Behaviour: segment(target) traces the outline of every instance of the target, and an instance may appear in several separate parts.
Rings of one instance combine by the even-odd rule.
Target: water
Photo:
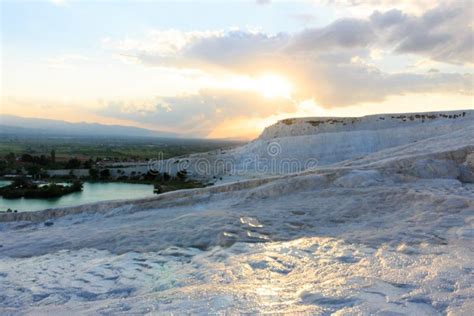
[[[55,208],[71,206],[107,200],[126,199],[132,199],[153,196],[153,185],[122,183],[94,183],[86,182],[84,184],[83,191],[69,194],[58,198],[50,199],[5,199],[0,196],[0,210],[6,211],[9,208],[20,212],[29,211],[35,211],[50,208]],[[0,181],[0,187],[8,185],[10,181]]]

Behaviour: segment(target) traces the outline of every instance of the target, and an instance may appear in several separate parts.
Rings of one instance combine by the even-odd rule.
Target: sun
[[[264,98],[276,98],[281,97],[286,98],[290,98],[293,88],[291,84],[288,80],[282,76],[275,74],[264,74],[256,79],[255,85],[256,90],[260,92]]]
[[[258,76],[232,76],[213,84],[216,87],[246,91],[253,91],[267,99],[280,98],[284,98],[291,99],[293,91],[293,86],[289,80],[280,74],[266,72]]]

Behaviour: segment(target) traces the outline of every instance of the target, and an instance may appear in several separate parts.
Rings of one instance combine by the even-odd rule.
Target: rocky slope
[[[246,145],[227,151],[218,151],[159,161],[120,169],[123,174],[145,173],[150,169],[175,175],[179,170],[186,169],[190,177],[217,183],[230,182],[243,179],[293,173],[350,159],[356,159],[381,150],[414,143],[431,138],[448,134],[474,125],[474,110],[463,111],[376,115],[357,118],[299,118],[283,120],[265,129],[260,137]],[[112,176],[117,175],[112,168]]]
[[[408,128],[417,127],[422,130],[430,130],[436,134],[440,134],[432,128],[438,126],[455,129],[460,128],[463,121],[468,120],[472,121],[474,114],[472,110],[465,110],[463,111],[433,112],[417,113],[391,114],[384,114],[372,115],[361,117],[321,117],[291,118],[282,120],[271,126],[265,129],[259,138],[262,139],[270,139],[282,137],[310,135],[339,132],[349,132],[366,130],[377,131],[385,129],[398,128],[406,129]]]
[[[358,118],[299,118],[283,120],[265,129],[260,137],[246,145],[227,152],[222,152],[191,156],[188,160],[172,160],[164,162],[158,169],[169,170],[173,173],[180,168],[188,170],[197,177],[204,176],[218,178],[222,177],[224,181],[235,181],[236,179],[293,173],[350,160],[359,159],[367,155],[380,151],[426,140],[425,145],[430,145],[430,138],[436,144],[436,138],[474,127],[474,111],[470,110],[465,111],[375,115]]]
[[[254,142],[228,152],[188,157],[190,161],[207,157],[212,161],[225,158],[235,161],[234,169],[221,169],[225,181],[236,181],[202,189],[171,192],[151,199],[105,202],[65,209],[0,215],[0,314],[77,313],[242,313],[283,312],[309,314],[364,314],[469,315],[473,308],[474,294],[472,275],[474,268],[474,128],[471,111],[460,111],[467,113],[456,118],[442,118],[423,123],[415,121],[379,123],[377,116],[365,118],[351,131],[345,127],[319,126],[298,128],[310,119],[299,119],[292,130],[283,121],[268,129]],[[247,168],[243,174],[231,173],[247,159],[258,159],[268,166],[286,161],[282,155],[300,163],[316,157],[319,163],[297,173]],[[45,227],[45,220],[54,224]]]
[[[398,146],[405,145],[448,134],[474,125],[474,111],[455,111],[457,112],[398,114],[375,115],[357,118],[299,118],[283,120],[265,129],[260,137],[237,151],[243,157],[253,156],[261,158],[266,157],[278,161],[276,162],[299,160],[301,169],[305,169],[305,163],[314,158],[313,165],[326,165],[336,163],[344,160],[359,158],[378,151]],[[299,171],[290,168],[289,172]],[[289,171],[282,168],[281,173]],[[272,156],[272,151],[279,153]]]

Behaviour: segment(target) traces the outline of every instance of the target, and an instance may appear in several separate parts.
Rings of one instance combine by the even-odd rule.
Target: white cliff
[[[361,118],[349,126],[352,118],[340,119],[343,123],[331,124],[329,118],[316,125],[306,123],[317,119],[296,119],[269,127],[258,139],[244,146],[225,152],[195,155],[185,158],[192,163],[206,158],[210,164],[224,158],[235,163],[210,174],[223,177],[223,184],[200,189],[172,192],[148,199],[105,202],[63,209],[0,215],[0,314],[87,314],[235,313],[369,314],[468,315],[473,311],[474,293],[472,275],[474,268],[474,138],[473,111],[460,111],[431,119],[392,119],[389,115]],[[254,168],[248,161],[257,160],[267,167],[276,163],[277,170]],[[277,167],[289,160],[294,161],[298,172]],[[305,168],[304,163],[316,159],[317,163]],[[191,171],[198,172],[196,165],[187,164]],[[55,224],[44,226],[46,220]]]

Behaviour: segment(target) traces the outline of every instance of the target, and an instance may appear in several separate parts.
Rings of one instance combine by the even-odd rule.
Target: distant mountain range
[[[0,117],[0,135],[19,135],[54,136],[58,137],[65,136],[73,136],[102,137],[106,136],[111,137],[117,136],[138,137],[165,137],[169,138],[180,137],[180,134],[160,131],[156,131],[142,128],[118,125],[109,125],[94,123],[85,123],[87,122],[73,123],[64,121],[56,120],[32,118],[28,118],[2,114]]]

